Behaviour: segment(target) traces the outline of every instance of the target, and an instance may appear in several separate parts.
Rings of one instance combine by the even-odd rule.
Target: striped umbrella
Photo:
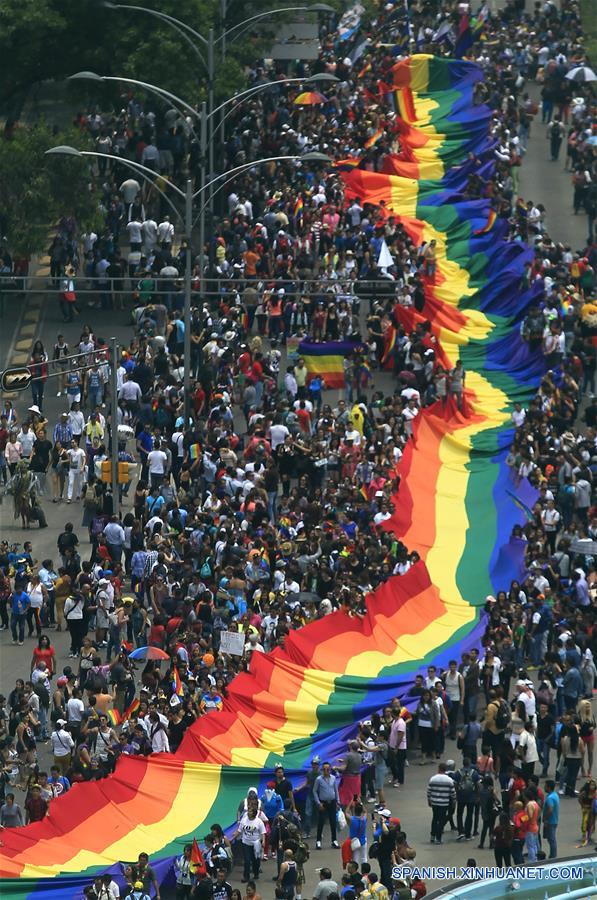
[[[592,82],[597,81],[597,76],[591,68],[587,66],[578,66],[570,70],[566,75],[566,79],[575,81],[576,82]]]
[[[314,91],[307,91],[299,94],[294,100],[294,105],[318,105],[326,102],[327,98],[321,93]]]

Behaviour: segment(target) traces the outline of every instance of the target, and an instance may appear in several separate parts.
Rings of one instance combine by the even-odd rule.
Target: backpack
[[[379,850],[380,844],[379,846],[379,841],[373,841],[369,848],[369,853],[368,851],[369,858],[374,859],[378,857]]]
[[[475,790],[475,783],[472,777],[472,769],[466,769],[461,774],[461,779],[459,780],[457,790],[459,794],[469,796],[473,794]]]
[[[294,859],[298,865],[302,865],[309,860],[310,853],[307,844],[299,838],[296,849],[294,852]]]
[[[506,703],[502,701],[497,708],[495,719],[495,724],[498,729],[502,730],[506,728],[510,722],[511,718],[511,713]]]
[[[200,569],[200,574],[201,578],[212,578],[211,557],[212,556],[208,556],[203,563]]]
[[[106,693],[108,689],[108,685],[106,680],[102,673],[96,671],[88,676],[85,683],[85,687],[89,693]]]

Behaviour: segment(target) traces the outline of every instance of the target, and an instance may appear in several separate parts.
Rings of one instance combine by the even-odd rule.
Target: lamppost
[[[161,11],[130,4],[113,3],[108,0],[103,0],[102,5],[105,9],[116,10],[124,9],[147,14],[156,18],[175,30],[192,48],[207,70],[208,86],[208,96],[207,105],[210,118],[210,123],[214,108],[215,51],[215,43],[222,43],[222,60],[225,59],[226,39],[239,29],[271,16],[291,12],[334,12],[334,8],[324,3],[316,3],[310,6],[280,7],[251,16],[227,29],[222,28],[221,34],[215,39],[213,27],[209,29],[207,38],[183,21]],[[214,137],[213,122],[208,138],[209,176],[213,178],[214,168]],[[195,42],[199,41],[206,53],[206,59]]]
[[[259,165],[272,162],[289,161],[309,163],[331,164],[331,159],[323,153],[313,151],[300,155],[289,155],[269,157],[245,163],[218,175],[194,191],[191,179],[187,179],[184,191],[172,182],[164,182],[184,204],[184,216],[162,189],[155,184],[155,172],[142,164],[111,154],[80,150],[67,145],[61,145],[46,150],[46,155],[63,155],[81,158],[104,158],[129,168],[151,183],[153,187],[171,207],[182,226],[186,240],[184,294],[184,409],[185,427],[188,422],[190,407],[190,356],[192,320],[191,313],[191,286],[192,264],[191,236],[194,224],[193,215],[193,203],[222,178],[232,179],[235,175]],[[204,271],[205,215],[206,206],[203,202],[199,210],[200,236],[201,241],[200,252],[201,279]],[[116,410],[112,411],[113,436],[112,441],[113,469],[118,460],[117,437],[117,427],[115,423]]]
[[[231,104],[231,109],[225,114],[223,121],[243,100],[250,99],[258,93],[278,84],[297,83],[311,84],[317,82],[338,82],[339,78],[329,73],[322,73],[304,78],[287,78],[256,85],[226,100],[211,112],[207,112],[204,101],[199,112],[175,94],[153,84],[124,76],[102,76],[90,71],[83,71],[70,76],[69,80],[90,80],[96,82],[119,82],[136,85],[160,98],[169,100],[181,115],[183,111],[195,119],[199,119],[200,127],[199,145],[200,149],[200,178],[199,193],[212,185],[217,179],[213,179],[213,169],[206,177],[206,162],[208,142],[208,126],[214,116]],[[209,190],[207,203],[203,203],[200,210],[199,220],[200,270],[202,279],[204,270],[205,224],[205,214],[207,206],[211,206],[213,195]],[[218,178],[229,176],[236,170],[229,170],[220,174]],[[197,139],[196,131],[192,128],[193,136]],[[186,238],[190,242],[190,231]]]

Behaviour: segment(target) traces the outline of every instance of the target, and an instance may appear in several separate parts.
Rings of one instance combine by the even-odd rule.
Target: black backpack
[[[509,708],[506,703],[502,701],[498,706],[495,718],[495,724],[498,729],[502,730],[506,729],[511,719],[511,714]]]

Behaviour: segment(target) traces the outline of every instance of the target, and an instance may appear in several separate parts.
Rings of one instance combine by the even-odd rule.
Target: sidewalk
[[[540,85],[530,84],[527,89],[531,98],[539,103],[539,111],[533,120],[527,151],[520,168],[519,195],[525,200],[532,200],[536,203],[542,203],[546,209],[546,230],[554,241],[570,245],[574,251],[585,248],[588,229],[586,214],[574,216],[572,205],[573,192],[570,172],[564,170],[566,151],[565,140],[562,144],[560,159],[556,162],[551,161],[549,154],[549,143],[546,136],[546,126],[541,124],[540,99]]]

